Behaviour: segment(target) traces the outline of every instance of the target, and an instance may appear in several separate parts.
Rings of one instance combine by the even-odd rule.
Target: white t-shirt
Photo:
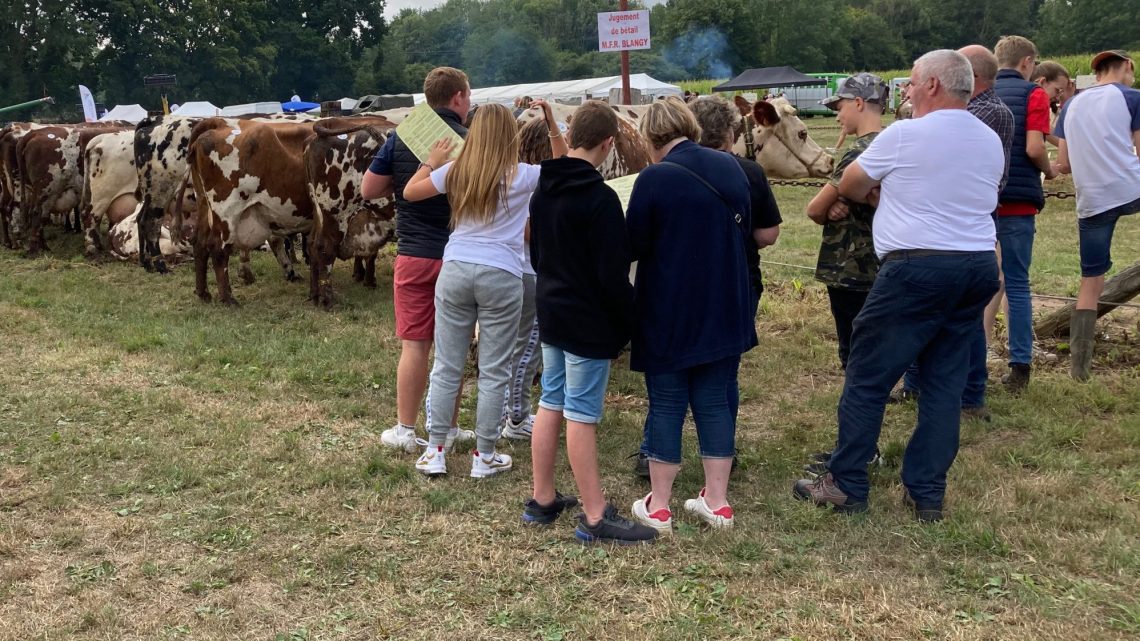
[[[1087,88],[1065,103],[1055,128],[1055,135],[1066,140],[1068,154],[1077,195],[1076,200],[1078,218],[1087,218],[1133,201],[1140,199],[1140,162],[1133,145],[1133,132],[1140,129],[1140,91],[1117,84],[1105,84]]]
[[[1005,157],[1001,141],[993,130],[964,109],[942,109],[919,118],[897,121],[882,131],[856,161],[870,178],[881,181],[881,193],[872,228],[875,250],[880,258],[894,250],[925,249],[952,251],[992,251],[995,245],[996,233],[992,215],[997,206],[999,185],[1004,171]]]
[[[451,233],[443,255],[443,261],[459,261],[499,268],[521,278],[529,263],[524,247],[524,236],[526,223],[529,215],[529,201],[538,184],[541,166],[519,163],[513,182],[507,192],[505,207],[500,203],[490,224],[484,224],[469,220],[458,225]],[[446,177],[453,163],[449,162],[431,173],[430,178],[434,187],[441,193],[446,193]]]

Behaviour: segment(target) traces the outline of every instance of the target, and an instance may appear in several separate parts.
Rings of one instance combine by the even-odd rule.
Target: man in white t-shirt
[[[866,511],[869,489],[867,465],[874,452],[890,390],[912,361],[920,364],[918,422],[905,453],[902,473],[906,501],[920,521],[940,521],[947,473],[958,449],[961,400],[969,363],[969,350],[964,348],[981,329],[983,308],[999,287],[993,216],[1006,163],[1002,143],[995,131],[965,110],[974,88],[971,62],[955,51],[938,49],[917,59],[911,74],[914,119],[899,121],[886,128],[845,172],[838,188],[842,197],[878,205],[872,237],[882,265],[864,307],[855,320],[843,394],[838,407],[839,437],[825,476],[795,482],[795,496],[846,513]]]
[[[1078,380],[1087,380],[1091,369],[1098,301],[1104,289],[1105,275],[1111,266],[1111,242],[1117,221],[1122,216],[1140,211],[1140,92],[1130,87],[1135,81],[1135,64],[1126,52],[1113,50],[1100,53],[1092,61],[1097,83],[1066,102],[1056,124],[1055,135],[1060,139],[1057,168],[1062,173],[1071,173],[1076,187],[1081,271],[1082,277],[1076,305],[1070,325],[1071,375]]]

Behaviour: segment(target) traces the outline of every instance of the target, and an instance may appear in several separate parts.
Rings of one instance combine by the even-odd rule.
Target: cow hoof
[[[156,261],[154,264],[154,271],[160,274],[167,274],[172,273],[170,269],[164,261]]]
[[[290,271],[286,276],[286,280],[289,282],[299,282],[304,279],[298,275],[294,272]]]
[[[230,297],[219,300],[221,303],[229,307],[235,308],[240,307],[240,305],[237,300],[231,297]]]
[[[248,285],[253,285],[256,281],[256,279],[252,272],[245,272],[243,271],[240,276],[243,284]]]
[[[207,292],[199,292],[197,295],[201,302],[206,303],[210,303],[212,299],[211,293]]]
[[[375,289],[377,288],[377,281],[374,279],[366,279],[363,284],[366,288]]]

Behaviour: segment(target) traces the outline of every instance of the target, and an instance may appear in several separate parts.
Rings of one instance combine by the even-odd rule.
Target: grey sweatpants
[[[478,352],[479,373],[476,424],[477,447],[479,452],[494,452],[499,435],[499,426],[510,374],[510,365],[522,310],[523,286],[521,279],[502,269],[457,261],[448,261],[443,264],[435,289],[435,358],[430,377],[430,401],[432,408],[429,441],[432,445],[445,445],[447,434],[457,417],[452,416],[476,322],[480,329]]]
[[[520,321],[512,358],[509,387],[504,407],[503,418],[509,418],[517,424],[529,417],[532,408],[531,393],[534,379],[542,360],[536,311],[536,276],[531,274],[523,274],[524,291]]]

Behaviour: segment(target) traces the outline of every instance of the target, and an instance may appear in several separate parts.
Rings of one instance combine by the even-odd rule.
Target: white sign
[[[608,12],[598,13],[599,51],[604,52],[630,50],[650,49],[650,24],[649,20],[650,12],[646,10],[638,11]]]

